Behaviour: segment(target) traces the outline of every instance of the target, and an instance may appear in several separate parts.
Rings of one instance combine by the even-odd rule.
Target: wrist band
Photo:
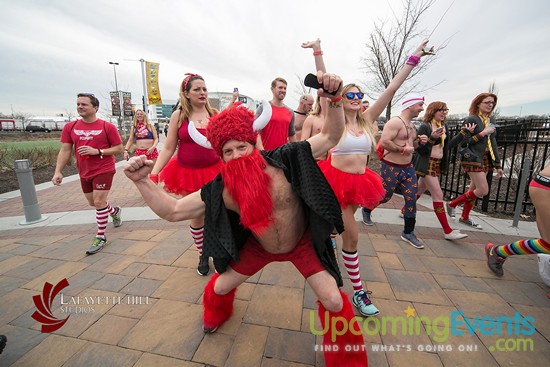
[[[314,56],[323,55],[323,51],[319,50],[320,51],[314,51],[313,54]]]
[[[330,102],[334,103],[338,103],[339,102],[342,100],[342,95],[338,95],[340,96],[330,99]]]
[[[420,61],[420,57],[415,55],[410,55],[406,63],[408,65],[410,65],[414,67],[417,66]]]

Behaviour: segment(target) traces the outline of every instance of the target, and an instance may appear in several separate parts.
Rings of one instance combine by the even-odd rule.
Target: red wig
[[[233,106],[224,110],[211,118],[206,129],[206,136],[212,147],[221,157],[222,155],[223,146],[230,140],[244,141],[254,145],[256,144],[257,133],[253,131],[254,113],[248,109],[237,106]]]

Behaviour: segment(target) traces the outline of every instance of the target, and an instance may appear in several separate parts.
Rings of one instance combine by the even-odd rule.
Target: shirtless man
[[[301,140],[306,140],[315,135],[319,133],[322,129],[325,119],[325,111],[323,111],[321,104],[321,99],[317,98],[315,106],[313,110],[306,118],[303,125],[301,133]]]
[[[363,338],[358,325],[353,325],[354,315],[348,296],[337,288],[343,284],[330,239],[331,229],[343,230],[341,214],[337,201],[312,156],[326,151],[337,144],[344,129],[344,118],[341,95],[342,83],[340,77],[318,71],[318,80],[326,88],[318,90],[322,97],[332,98],[327,113],[327,122],[320,133],[306,141],[285,145],[274,150],[260,153],[255,147],[258,127],[251,111],[241,107],[228,108],[212,118],[206,130],[206,136],[213,149],[221,156],[225,164],[218,176],[199,191],[178,200],[162,192],[147,178],[153,164],[143,156],[132,158],[125,170],[126,175],[133,180],[147,203],[158,216],[170,221],[182,221],[201,215],[205,216],[204,254],[213,258],[217,272],[206,285],[203,300],[204,309],[203,330],[208,333],[214,332],[231,316],[236,288],[269,263],[275,261],[291,261],[306,279],[319,300],[319,313],[324,333],[323,343],[333,347],[324,349],[326,366],[342,365],[367,366],[367,359],[365,351],[345,351],[347,345],[363,346]],[[348,331],[342,335],[332,327],[337,320],[349,325]],[[336,91],[337,98],[326,94]]]
[[[424,244],[417,239],[414,233],[416,219],[416,196],[418,188],[417,178],[412,163],[412,155],[420,143],[424,145],[429,138],[425,135],[417,136],[415,127],[411,121],[424,110],[424,97],[416,95],[410,95],[405,97],[402,103],[402,111],[400,115],[392,118],[385,124],[380,140],[380,146],[384,149],[381,161],[381,174],[386,191],[386,195],[381,204],[390,200],[398,184],[405,200],[404,213],[404,229],[400,238],[418,249],[424,248]],[[362,208],[364,224],[372,223],[370,210]]]
[[[294,110],[294,122],[296,137],[296,141],[301,141],[301,133],[303,126],[304,122],[313,108],[314,101],[313,96],[308,94],[303,94],[300,98],[298,109]]]

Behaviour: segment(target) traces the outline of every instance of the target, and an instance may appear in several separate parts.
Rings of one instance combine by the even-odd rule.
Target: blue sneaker
[[[368,291],[361,290],[356,292],[353,296],[352,301],[355,307],[357,308],[361,315],[366,316],[374,316],[379,314],[379,310],[374,306],[369,297],[372,292]]]

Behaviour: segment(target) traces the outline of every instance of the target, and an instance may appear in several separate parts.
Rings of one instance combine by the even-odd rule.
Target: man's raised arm
[[[147,204],[159,217],[172,222],[186,220],[198,217],[203,215],[205,210],[205,205],[201,198],[201,194],[200,190],[196,192],[179,199],[170,196],[149,179],[149,175],[154,165],[153,161],[147,160],[145,155],[134,157],[129,160],[124,168],[124,172],[128,178],[132,180],[138,189]]]

